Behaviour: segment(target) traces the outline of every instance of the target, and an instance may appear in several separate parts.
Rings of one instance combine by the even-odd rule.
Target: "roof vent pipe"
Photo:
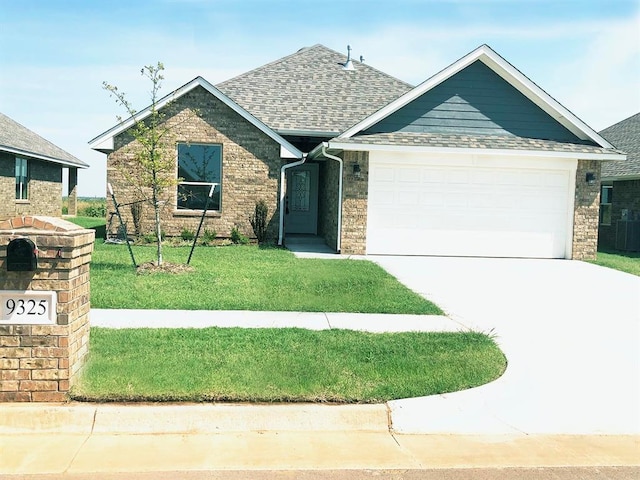
[[[347,59],[346,61],[343,65],[343,70],[353,71],[355,69],[351,60],[351,46],[349,45],[347,46],[348,52]]]

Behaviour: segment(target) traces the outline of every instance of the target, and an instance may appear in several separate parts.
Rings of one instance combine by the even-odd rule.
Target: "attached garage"
[[[555,258],[571,258],[575,180],[577,161],[573,159],[533,158],[480,155],[430,155],[393,152],[371,152],[369,162],[366,253],[373,254]]]
[[[316,147],[308,156],[312,159],[332,159],[334,168],[325,168],[324,185],[331,179],[340,180],[335,190],[324,187],[319,210],[324,221],[320,230],[338,252],[352,254],[458,256],[569,259],[591,259],[596,257],[600,166],[601,160],[623,160],[624,155],[489,47],[483,45],[332,139]]]

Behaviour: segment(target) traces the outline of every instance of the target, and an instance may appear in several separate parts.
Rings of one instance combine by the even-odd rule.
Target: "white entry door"
[[[285,232],[291,234],[317,234],[318,212],[318,164],[310,163],[290,169],[287,173],[287,189],[285,205]]]
[[[425,162],[415,158],[405,161],[400,157],[391,158],[371,156],[370,163],[367,232],[367,254],[376,254],[552,258],[563,258],[570,256],[572,224],[572,177],[575,173],[575,161],[559,160],[555,163],[545,159],[539,162],[514,159],[496,159],[492,160],[462,159],[446,164],[443,160],[431,159]]]

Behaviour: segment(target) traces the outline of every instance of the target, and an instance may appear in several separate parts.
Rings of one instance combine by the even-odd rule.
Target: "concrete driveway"
[[[407,286],[439,304],[453,319],[473,329],[493,333],[508,359],[508,369],[501,378],[490,384],[463,392],[391,402],[391,417],[395,431],[407,433],[469,433],[640,434],[640,278],[635,276],[577,261],[551,260],[368,256]]]

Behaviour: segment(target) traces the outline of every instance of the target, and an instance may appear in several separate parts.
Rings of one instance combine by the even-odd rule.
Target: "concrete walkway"
[[[377,333],[411,331],[459,331],[466,327],[446,316],[334,313],[292,312],[219,311],[167,310],[118,310],[92,309],[90,322],[93,327],[118,328],[193,328],[220,327],[261,328],[302,328],[314,330],[347,329]]]

